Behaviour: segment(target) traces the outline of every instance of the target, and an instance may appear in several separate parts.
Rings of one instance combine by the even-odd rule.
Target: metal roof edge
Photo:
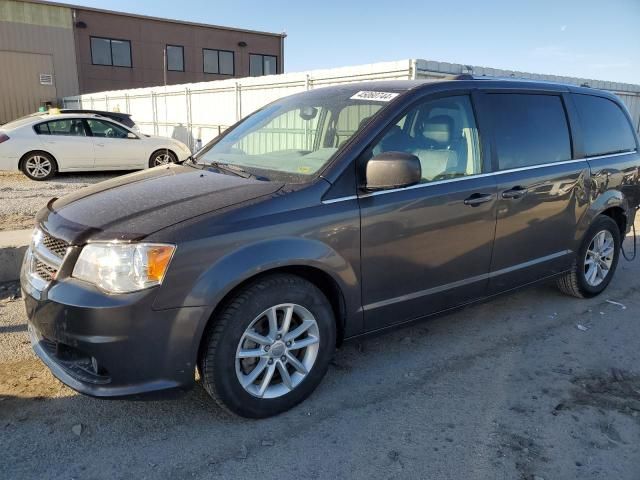
[[[145,15],[126,12],[117,11],[64,3],[41,0],[18,0],[25,3],[29,3],[59,7],[64,7],[73,10],[83,10],[93,12],[116,15],[155,21],[209,28],[246,33],[278,37],[284,39],[288,35],[285,33],[278,33],[270,32],[226,26],[211,24],[159,17]]]

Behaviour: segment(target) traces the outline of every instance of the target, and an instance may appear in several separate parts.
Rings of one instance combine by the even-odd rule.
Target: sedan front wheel
[[[159,150],[153,153],[149,161],[149,169],[157,166],[166,165],[172,163],[177,163],[178,160],[176,155],[171,151],[167,149],[162,149],[164,150]]]

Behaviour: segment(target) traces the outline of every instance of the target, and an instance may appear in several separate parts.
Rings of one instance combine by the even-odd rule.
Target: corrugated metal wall
[[[65,99],[65,106],[127,112],[131,113],[144,133],[168,136],[179,139],[193,148],[198,138],[205,143],[245,116],[276,99],[312,88],[377,79],[409,79],[410,61],[404,61],[295,73],[264,77],[253,77],[173,86],[125,90],[84,95]]]
[[[179,139],[194,148],[196,139],[200,139],[205,143],[241,118],[276,99],[312,88],[371,80],[425,78],[437,78],[450,74],[471,73],[478,75],[525,78],[554,81],[580,85],[587,83],[591,87],[613,91],[620,96],[631,112],[636,128],[640,128],[640,86],[576,78],[534,74],[422,60],[403,60],[398,61],[264,77],[235,79],[190,84],[106,92],[67,98],[64,103],[70,107],[79,107],[126,112],[130,113],[145,133],[168,136]],[[300,142],[306,142],[301,126]],[[345,131],[356,126],[345,125]]]
[[[57,98],[55,85],[42,85],[39,81],[39,75],[46,72],[53,73],[53,60],[51,55],[4,51],[0,51],[0,92],[0,125],[3,119],[9,120],[38,110],[41,100]]]
[[[4,123],[37,110],[39,102],[54,101],[79,92],[71,12],[69,8],[49,5],[28,3],[10,0],[0,0],[0,50],[4,59],[22,57],[17,65],[16,76],[11,75],[10,64],[0,64],[4,80],[0,84],[0,124]],[[43,88],[38,77],[40,73],[53,75],[53,87]],[[45,71],[42,61],[43,56],[50,58],[50,65]],[[12,81],[5,84],[4,76],[10,76]]]

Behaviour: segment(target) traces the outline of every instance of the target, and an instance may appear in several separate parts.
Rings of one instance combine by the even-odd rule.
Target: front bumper
[[[23,268],[21,282],[28,320],[28,327],[34,351],[58,379],[78,392],[99,397],[118,397],[180,387],[188,387],[193,384],[195,364],[200,337],[210,313],[205,307],[187,307],[157,311],[152,309],[152,303],[158,292],[157,288],[126,295],[108,295],[86,283],[69,278],[53,282],[42,290],[35,288]]]

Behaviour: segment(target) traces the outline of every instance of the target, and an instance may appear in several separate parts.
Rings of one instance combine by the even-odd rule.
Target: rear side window
[[[635,138],[631,126],[619,105],[608,99],[594,96],[575,94],[573,97],[578,113],[583,132],[585,153],[588,157],[632,151],[636,149]]]
[[[37,134],[67,136],[85,136],[85,132],[82,120],[76,119],[63,119],[59,120],[51,121],[35,125],[34,128]]]
[[[565,110],[560,96],[533,94],[488,94],[490,103],[489,114],[492,118],[494,137],[499,169],[503,170],[571,160],[571,142]]]

